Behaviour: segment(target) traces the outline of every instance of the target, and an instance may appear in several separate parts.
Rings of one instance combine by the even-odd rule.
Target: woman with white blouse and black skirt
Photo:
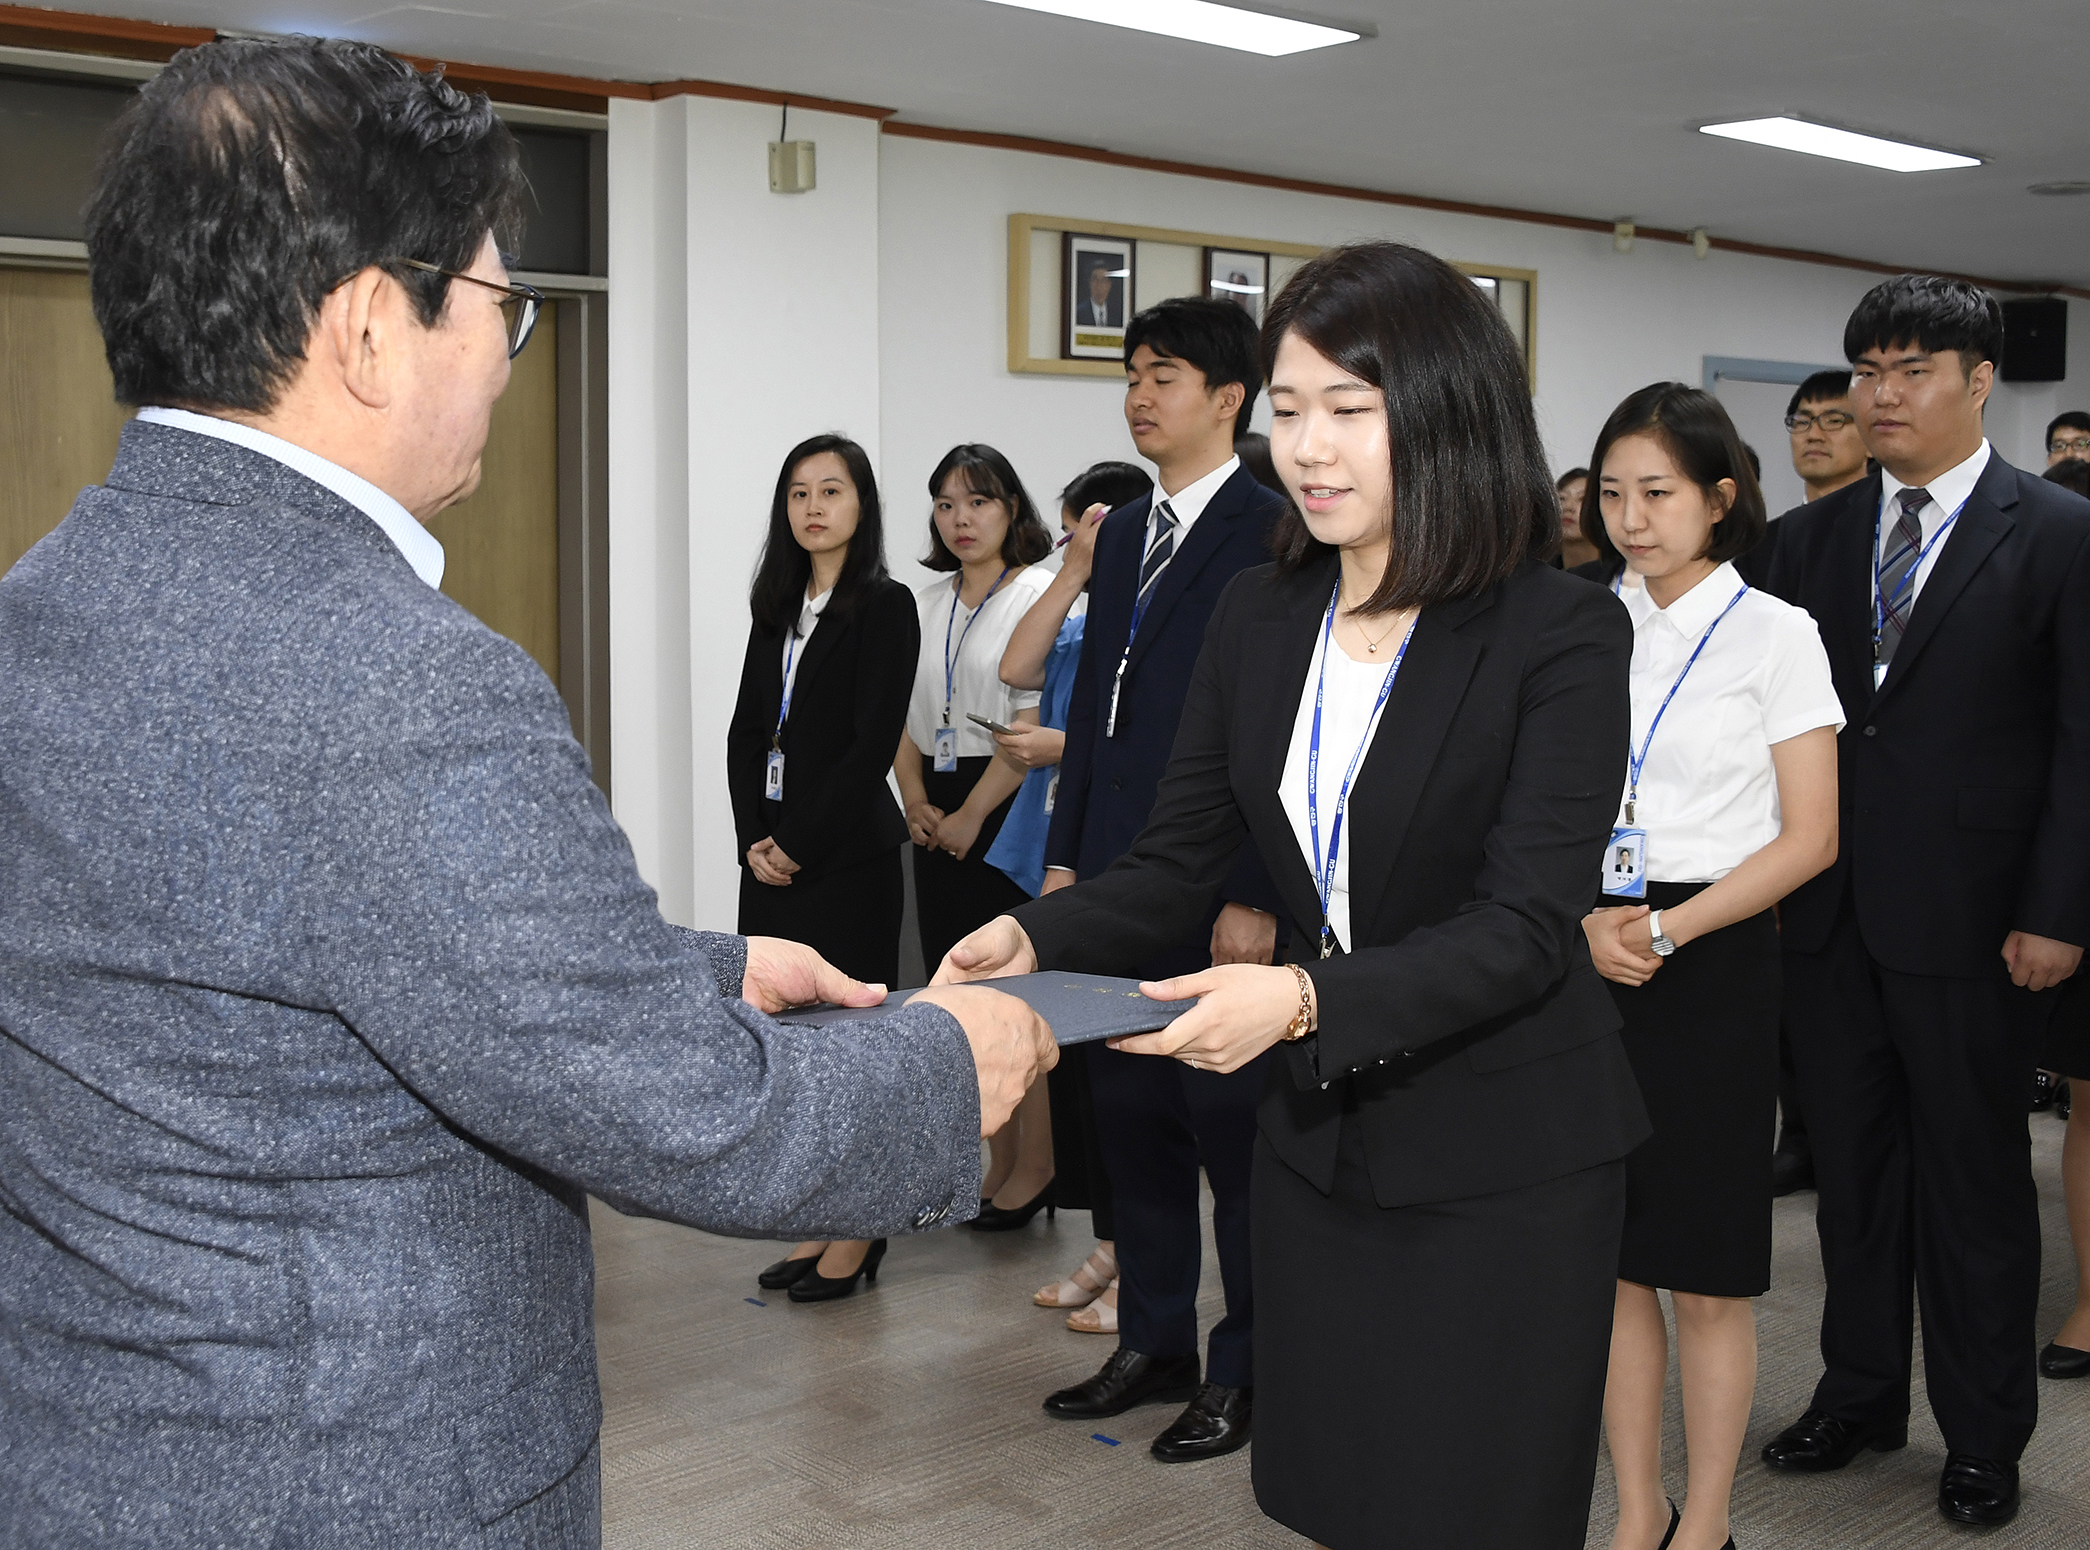
[[[1627,1206],[1604,1416],[1621,1507],[1612,1550],[1732,1550],[1727,1507],[1753,1395],[1756,1355],[1752,1301],[1769,1287],[1771,1182],[1781,969],[1773,904],[1834,861],[1837,846],[1836,735],[1844,719],[1815,623],[1805,612],[1744,584],[1731,563],[1763,534],[1764,502],[1737,434],[1717,399],[1678,383],[1657,383],[1629,397],[1609,418],[1592,457],[1591,540],[1643,584],[1615,586],[1633,622],[1632,738],[1620,810],[1601,876],[1599,905],[1584,921],[1593,961],[1611,985],[1654,1134],[1627,1158]],[[1664,1499],[1660,1442],[1668,1341],[1657,1289],[1671,1290],[1678,1331],[1689,1488],[1681,1511]]]

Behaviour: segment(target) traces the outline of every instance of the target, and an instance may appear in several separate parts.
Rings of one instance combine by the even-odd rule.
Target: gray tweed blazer
[[[132,424],[110,476],[0,582],[0,1546],[327,1547],[586,1546],[600,1540],[591,1256],[584,1195],[720,1233],[762,1236],[867,1236],[929,1227],[977,1209],[978,1101],[969,1048],[954,1018],[926,1005],[846,1032],[784,1028],[739,1001],[743,944],[668,926],[595,786],[555,691],[527,656],[420,581],[370,518],[271,458],[168,426]]]

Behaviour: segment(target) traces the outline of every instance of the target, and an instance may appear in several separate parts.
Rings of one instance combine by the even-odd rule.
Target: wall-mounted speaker
[[[2067,302],[2060,297],[2010,299],[2001,303],[2005,328],[2005,343],[2000,375],[2007,382],[2054,382],[2066,379]]]

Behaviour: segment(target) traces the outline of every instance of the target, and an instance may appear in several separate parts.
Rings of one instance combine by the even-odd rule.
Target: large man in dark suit
[[[1259,381],[1254,324],[1231,303],[1195,297],[1168,301],[1135,316],[1127,332],[1127,419],[1136,447],[1161,470],[1156,491],[1105,518],[1097,540],[1085,639],[1070,708],[1060,783],[1046,851],[1047,891],[1099,873],[1127,850],[1148,820],[1211,611],[1236,572],[1267,560],[1270,529],[1285,507],[1232,454],[1235,430],[1247,422]],[[1190,1406],[1154,1441],[1155,1456],[1173,1462],[1230,1452],[1248,1441],[1252,1398],[1248,1180],[1263,1061],[1225,1076],[1094,1046],[1086,1055],[1119,1228],[1119,1349],[1093,1379],[1047,1398],[1047,1410],[1070,1417],[1109,1417],[1147,1400],[1185,1398]],[[1276,892],[1251,846],[1196,939],[1145,966],[1154,979],[1194,971],[1214,962],[1269,962],[1275,947]],[[1200,1270],[1199,1164],[1214,1190],[1214,1226],[1227,1302],[1200,1382],[1195,1302]]]
[[[1785,517],[1768,585],[1816,617],[1849,721],[1840,738],[1842,856],[1783,904],[1787,1015],[1820,1192],[1818,1224],[1828,1285],[1821,1338],[1825,1369],[1807,1413],[1763,1450],[1773,1468],[1817,1472],[1905,1443],[1912,1367],[1912,1292],[1921,1295],[1928,1393],[1949,1450],[1938,1505],[1954,1521],[1995,1525],[2018,1510],[2018,1459],[2035,1425],[2034,1323],[2040,1246],[2025,1113],[2036,1043],[2055,985],[2075,972],[2090,934],[2090,504],[2005,464],[1982,437],[1982,414],[2003,340],[1998,304],[1965,282],[1904,275],[1868,293],[1846,327],[1854,410],[1879,471]]]
[[[444,551],[421,524],[475,487],[491,411],[532,316],[497,255],[527,196],[514,144],[489,107],[365,44],[220,42],[181,54],[125,109],[87,215],[95,306],[121,400],[140,406],[108,477],[0,581],[0,1401],[0,1545],[325,1546],[333,1550],[589,1550],[600,1534],[588,1196],[732,1234],[862,1237],[971,1215],[981,1133],[1006,1119],[1050,1037],[1010,1000],[908,1006],[847,1039],[774,1021],[785,1003],[865,992],[793,943],[679,931],[663,920],[542,671],[437,589]]]

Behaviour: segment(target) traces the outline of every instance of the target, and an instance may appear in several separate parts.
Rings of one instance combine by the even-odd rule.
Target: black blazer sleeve
[[[920,640],[917,602],[904,586],[891,581],[860,599],[853,617],[847,623],[855,656],[854,692],[846,706],[834,706],[832,712],[852,717],[851,735],[842,751],[831,761],[811,800],[787,800],[773,836],[784,853],[800,863],[839,852],[864,814],[863,793],[877,786],[882,797],[886,772],[892,767],[905,721],[918,661]]]
[[[726,762],[727,784],[738,846],[737,860],[743,863],[748,849],[768,834],[767,826],[760,811],[764,751],[772,728],[764,724],[764,704],[772,714],[781,695],[780,638],[751,626],[735,706],[727,732]]]
[[[2090,513],[2061,502],[2064,517],[2073,517],[2077,537],[2063,583],[2057,591],[2050,636],[2054,682],[2054,741],[2042,810],[2034,834],[2025,883],[2017,905],[2014,928],[2079,946],[2090,946]]]

